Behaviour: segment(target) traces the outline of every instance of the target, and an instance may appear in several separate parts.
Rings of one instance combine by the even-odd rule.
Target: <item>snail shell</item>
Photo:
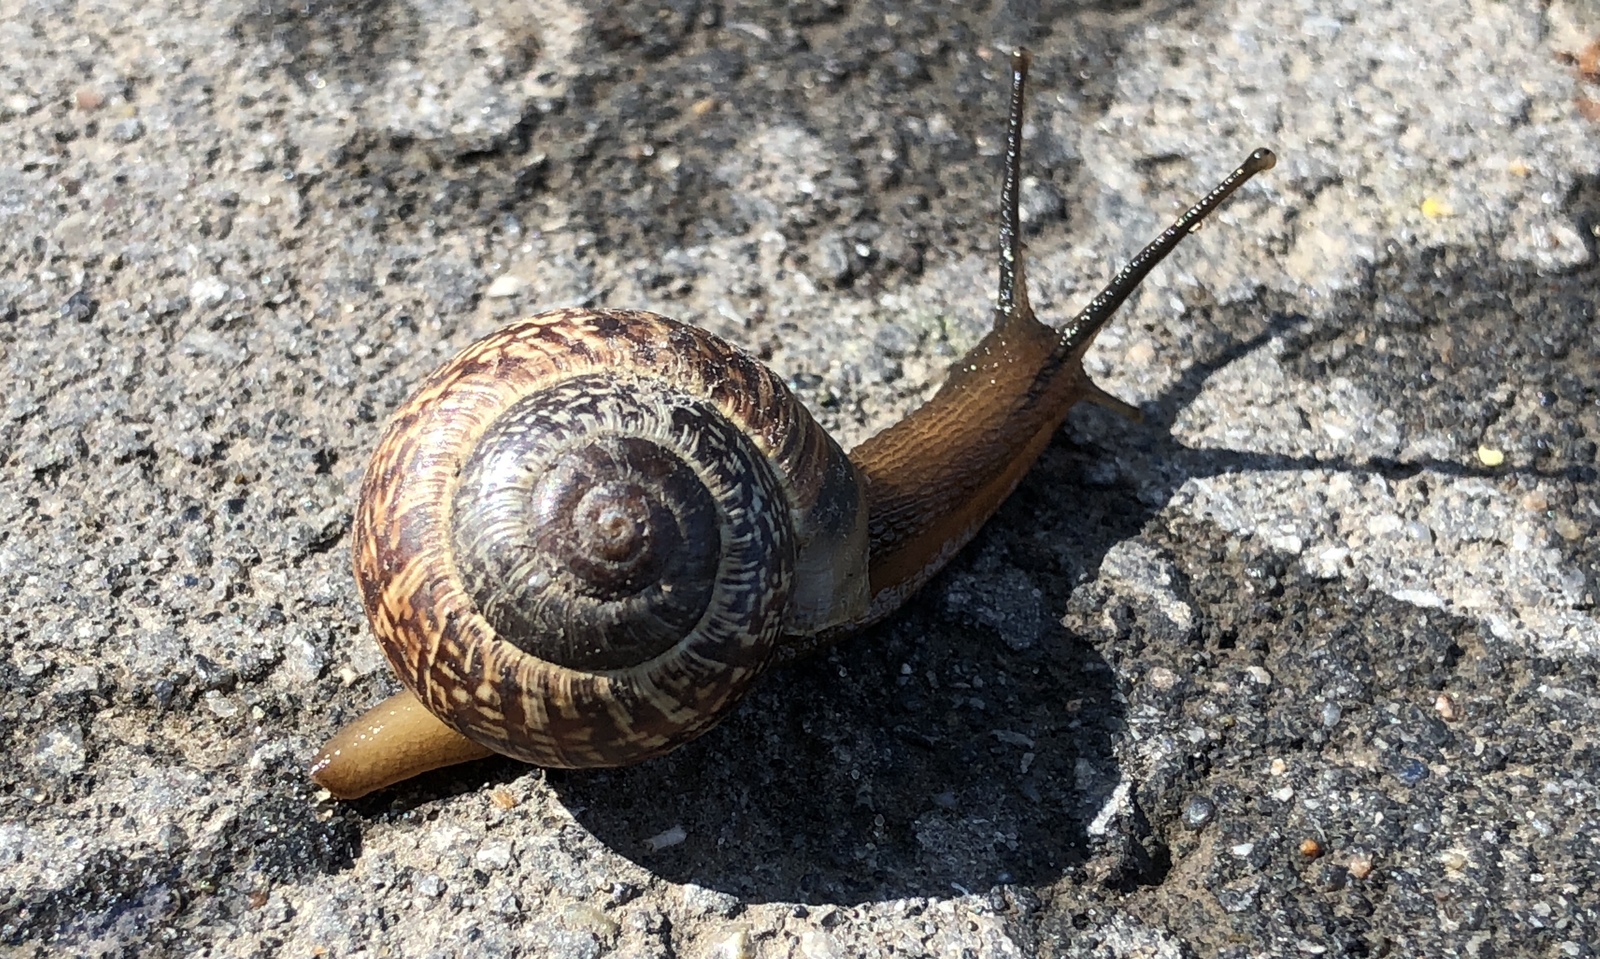
[[[960,360],[931,401],[845,455],[771,370],[711,334],[651,313],[562,309],[515,323],[475,343],[428,379],[393,417],[366,476],[354,526],[356,579],[373,631],[406,689],[337,733],[313,762],[312,777],[340,798],[353,798],[428,769],[496,753],[551,767],[616,766],[659,756],[715,725],[769,667],[884,618],[941,568],[1012,492],[1078,400],[1138,413],[1088,382],[1081,361],[1094,336],[1149,271],[1244,181],[1275,163],[1270,151],[1260,150],[1133,259],[1084,310],[1057,330],[1034,318],[1023,277],[1017,211],[1026,53],[1014,54],[997,305],[993,330]]]
[[[355,523],[356,577],[371,624],[398,675],[434,715],[496,752],[548,767],[610,766],[639,761],[669,750],[714,724],[772,662],[784,633],[812,634],[867,610],[867,500],[847,456],[768,368],[706,332],[651,313],[562,309],[517,323],[480,340],[429,379],[395,415],[368,471]]]

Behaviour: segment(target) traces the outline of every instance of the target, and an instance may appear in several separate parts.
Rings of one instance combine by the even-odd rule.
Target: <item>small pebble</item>
[[[145,127],[141,119],[135,118],[130,118],[117,123],[111,128],[110,135],[113,141],[121,143],[129,143],[137,140],[145,134]]]
[[[498,872],[509,868],[513,860],[511,845],[507,842],[498,842],[484,844],[477,853],[474,860],[477,866],[487,872]]]
[[[1331,702],[1327,702],[1323,704],[1321,720],[1324,727],[1330,729],[1338,725],[1342,717],[1342,709],[1338,704]]]
[[[751,959],[754,955],[754,949],[748,929],[741,927],[714,944],[709,953],[712,959]]]
[[[1478,459],[1484,466],[1495,467],[1502,465],[1505,459],[1504,451],[1486,446],[1480,445],[1477,451]]]
[[[801,934],[799,945],[799,953],[807,959],[843,959],[845,951],[836,938],[827,932],[819,930],[808,930]]]
[[[489,905],[490,911],[497,915],[505,917],[515,916],[521,913],[522,909],[519,897],[513,892],[507,890],[491,898]]]
[[[1216,811],[1215,803],[1206,796],[1193,796],[1186,803],[1183,812],[1183,818],[1186,825],[1192,829],[1199,829],[1211,821]]]
[[[445,891],[445,883],[439,876],[432,874],[423,874],[414,881],[414,887],[417,892],[430,898],[438,898]]]
[[[218,717],[224,719],[231,718],[239,712],[239,705],[226,695],[217,690],[208,690],[203,697],[203,701],[208,710]]]
[[[1365,853],[1356,853],[1352,857],[1347,868],[1348,873],[1353,879],[1364,880],[1372,873],[1374,863],[1370,855]]]
[[[45,731],[39,738],[34,753],[35,764],[45,772],[62,776],[70,775],[81,771],[87,762],[81,730],[74,725],[67,725]]]
[[[174,823],[167,823],[161,827],[157,834],[157,846],[161,851],[170,855],[182,851],[188,847],[190,840],[186,830]]]
[[[1316,840],[1308,837],[1299,844],[1299,851],[1302,856],[1307,859],[1314,859],[1320,857],[1323,852],[1321,844]]]
[[[190,284],[189,293],[192,301],[197,305],[203,308],[209,308],[220,304],[226,300],[229,294],[229,284],[217,277],[201,277]]]
[[[492,299],[512,297],[521,292],[526,286],[526,281],[514,275],[507,274],[500,276],[493,280],[485,293],[486,297]]]
[[[1397,772],[1398,777],[1406,786],[1414,786],[1428,775],[1428,767],[1419,760],[1413,758],[1404,761]]]
[[[1454,722],[1458,717],[1458,713],[1453,699],[1447,694],[1441,693],[1435,699],[1434,708],[1441,718],[1448,722]]]
[[[562,917],[567,928],[584,930],[601,940],[610,940],[619,934],[621,928],[619,923],[599,908],[589,903],[573,903],[562,909]]]
[[[1433,219],[1447,218],[1454,215],[1454,209],[1448,202],[1436,197],[1427,197],[1422,202],[1420,209],[1424,216]]]
[[[60,314],[62,318],[86,324],[96,316],[98,309],[98,304],[86,290],[79,290],[68,297],[61,307]]]
[[[643,841],[648,850],[652,852],[678,845],[686,841],[687,835],[683,826],[676,825]]]
[[[691,915],[702,916],[718,916],[724,918],[729,918],[736,914],[741,907],[740,900],[733,895],[691,883],[686,883],[680,888],[684,906]]]

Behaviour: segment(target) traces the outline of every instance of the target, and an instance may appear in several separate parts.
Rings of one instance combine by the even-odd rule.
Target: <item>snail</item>
[[[392,417],[364,479],[353,527],[356,581],[370,624],[405,689],[334,736],[313,761],[312,778],[336,797],[351,799],[430,769],[498,753],[538,765],[575,768],[627,765],[664,754],[717,724],[768,669],[880,621],[945,565],[1017,486],[1076,402],[1085,399],[1135,416],[1138,411],[1088,382],[1081,360],[1097,332],[1156,264],[1247,179],[1276,162],[1261,148],[1132,260],[1080,314],[1057,330],[1036,319],[1027,300],[1018,210],[1027,52],[1013,53],[996,312],[992,331],[955,364],[935,396],[904,419],[845,454],[771,369],[712,334],[652,313],[620,310],[561,309],[516,322],[477,341],[427,379]]]

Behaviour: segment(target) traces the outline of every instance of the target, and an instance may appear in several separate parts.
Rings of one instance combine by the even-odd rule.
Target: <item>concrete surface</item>
[[[1597,566],[1596,228],[1600,213],[1600,7],[1591,0],[1304,2],[885,4],[346,2],[0,2],[0,730],[0,947],[24,956],[1518,956],[1589,957],[1600,939]],[[988,321],[1007,45],[1036,50],[1027,206],[1035,305],[1063,318],[1165,221],[1259,144],[1283,159],[1152,277],[1090,356],[1098,382],[1145,407],[1143,424],[1083,408],[980,540],[891,624],[775,677],[725,726],[667,759],[616,773],[549,773],[495,760],[432,776],[350,806],[328,802],[302,776],[320,740],[394,687],[362,623],[347,566],[352,488],[388,411],[443,358],[507,318],[573,302],[651,308],[709,327],[766,356],[848,445],[891,422],[924,397]]]

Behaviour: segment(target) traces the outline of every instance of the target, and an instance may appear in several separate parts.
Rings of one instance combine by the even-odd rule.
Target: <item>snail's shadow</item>
[[[987,889],[995,883],[1048,884],[1074,873],[1098,852],[1090,828],[1122,778],[1116,751],[1125,716],[1116,676],[1101,655],[1058,623],[1076,586],[1093,577],[1108,549],[1137,536],[1188,479],[1249,471],[1340,470],[1395,479],[1417,474],[1502,476],[1507,472],[1470,463],[1470,451],[1487,423],[1507,414],[1495,391],[1515,378],[1505,360],[1539,353],[1541,376],[1568,394],[1556,403],[1582,403],[1583,336],[1593,325],[1592,271],[1552,279],[1470,252],[1443,258],[1400,259],[1379,269],[1371,288],[1329,315],[1352,319],[1316,324],[1271,303],[1201,312],[1193,362],[1137,425],[1094,410],[1073,413],[1077,443],[1059,437],[996,519],[947,572],[889,624],[811,661],[781,670],[725,725],[663,760],[619,771],[551,773],[550,784],[580,822],[609,847],[664,878],[709,886],[749,901],[854,902]],[[1217,371],[1270,344],[1283,368],[1310,379],[1344,376],[1381,395],[1401,421],[1431,432],[1477,431],[1457,461],[1340,461],[1183,446],[1171,435],[1175,422]],[[1552,446],[1517,473],[1593,485],[1592,439],[1600,430],[1583,414],[1572,444]],[[1146,828],[1125,845],[1116,884],[1159,882],[1167,866],[1159,831]],[[1381,336],[1400,343],[1386,354],[1358,347]],[[1435,376],[1441,354],[1455,357],[1457,376]],[[1593,568],[1592,556],[1571,554],[1575,567]],[[1517,322],[1536,311],[1543,324]]]
[[[1117,782],[1108,760],[1112,729],[1119,717],[1108,666],[1052,623],[1032,650],[1012,651],[993,631],[967,629],[935,610],[941,594],[936,588],[891,626],[853,641],[849,648],[779,672],[722,728],[659,762],[605,772],[553,773],[549,780],[575,817],[610,847],[667,878],[710,886],[745,899],[842,903],[987,889],[996,883],[1050,881],[1083,860],[1080,837]],[[681,843],[652,851],[652,838],[681,829]]]

